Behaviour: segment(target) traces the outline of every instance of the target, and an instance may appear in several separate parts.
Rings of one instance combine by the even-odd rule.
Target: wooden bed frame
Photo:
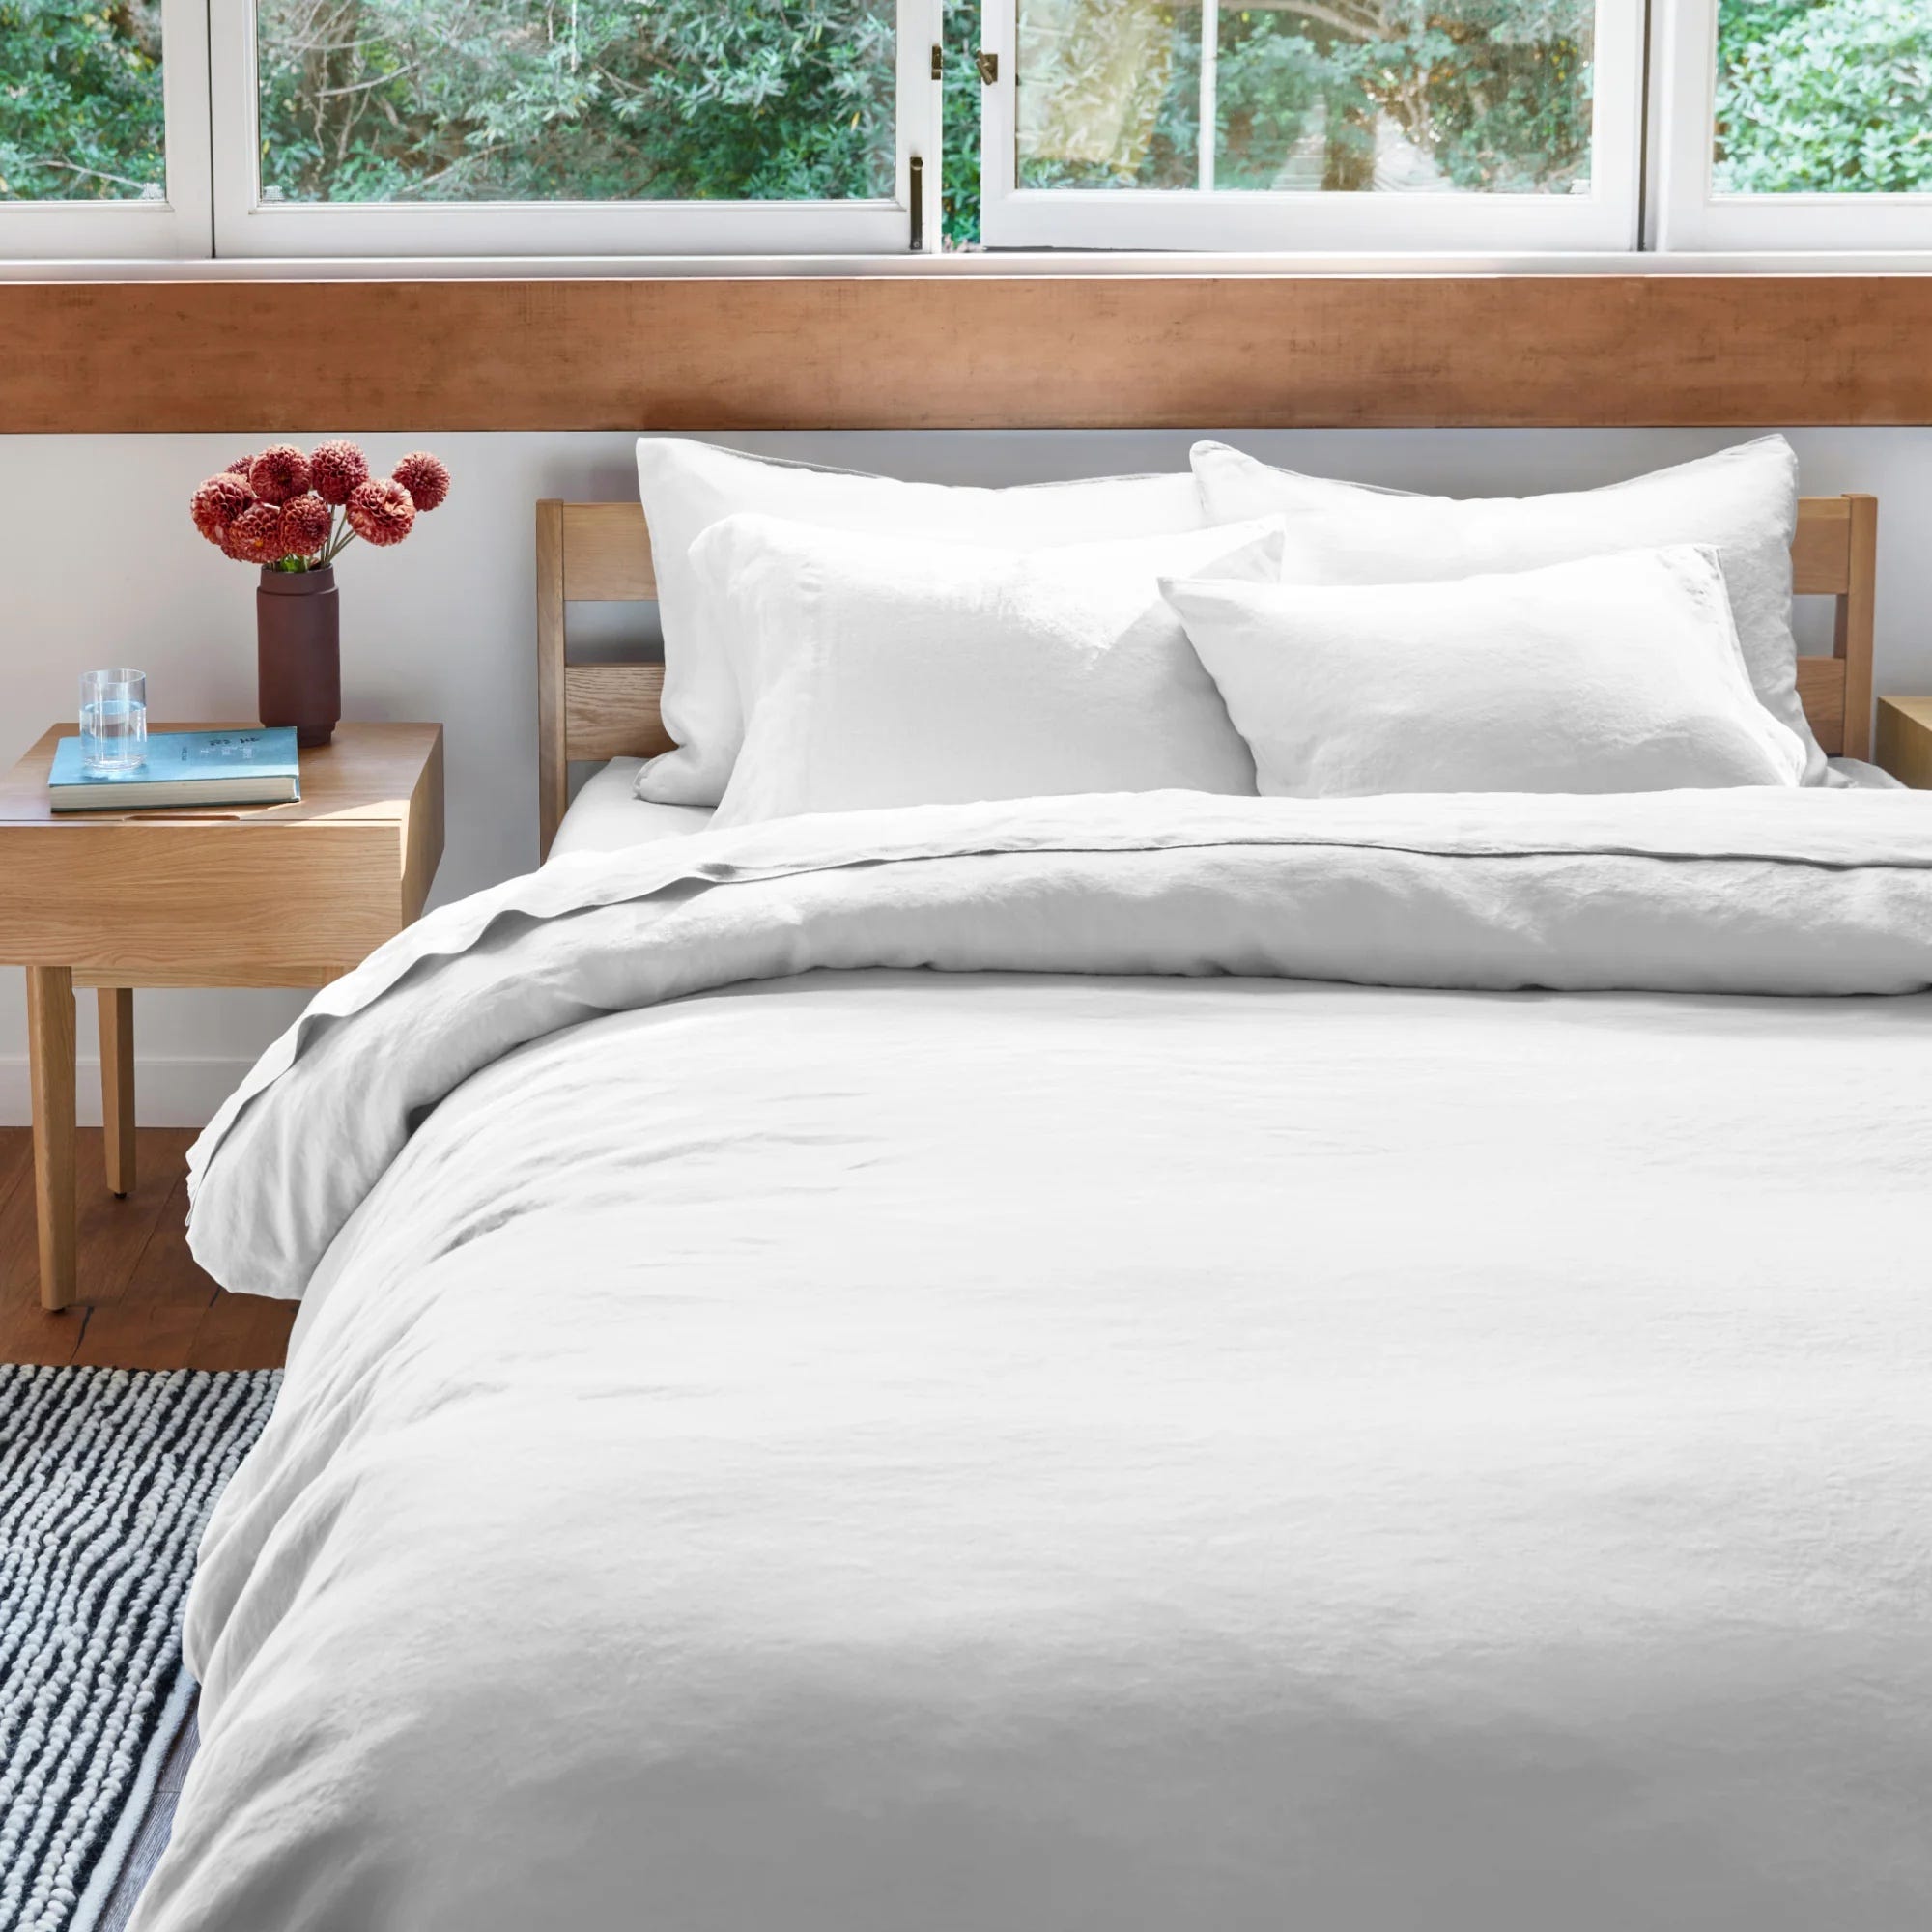
[[[660,710],[664,667],[655,663],[569,664],[566,610],[573,602],[652,602],[657,591],[644,519],[637,502],[572,503],[547,498],[536,507],[540,849],[547,856],[567,803],[569,763],[655,755],[672,748]],[[1833,655],[1800,657],[1797,685],[1813,730],[1827,754],[1869,758],[1873,709],[1872,665],[1877,499],[1867,495],[1802,498],[1793,554],[1794,588],[1798,594],[1833,596],[1837,603]]]

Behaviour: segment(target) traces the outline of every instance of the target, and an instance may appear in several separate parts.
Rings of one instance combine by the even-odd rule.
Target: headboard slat
[[[665,669],[658,664],[599,664],[567,667],[565,673],[567,745],[571,759],[600,761],[618,756],[652,757],[674,748],[663,725],[660,707]]]
[[[569,601],[655,601],[657,591],[648,535],[640,505],[634,503],[565,504],[564,565]]]
[[[1866,760],[1871,757],[1873,724],[1877,498],[1868,495],[1850,495],[1841,499],[1849,511],[1847,590],[1839,599],[1835,615],[1833,658],[1843,668],[1843,734],[1838,753]]]
[[[537,504],[537,541],[541,851],[547,855],[567,801],[568,762],[654,755],[672,747],[661,718],[662,666],[653,664],[567,666],[567,603],[652,601],[656,587],[643,511],[636,502],[573,504],[548,499]],[[1794,591],[1838,599],[1833,655],[1799,658],[1798,691],[1818,740],[1829,754],[1870,757],[1872,721],[1872,663],[1877,502],[1870,495],[1803,498],[1792,554]]]
[[[1804,656],[1798,660],[1797,680],[1799,694],[1815,737],[1830,755],[1844,755],[1846,684],[1844,664],[1833,657]]]
[[[1793,546],[1793,588],[1797,594],[1844,595],[1850,586],[1851,498],[1804,498]]]

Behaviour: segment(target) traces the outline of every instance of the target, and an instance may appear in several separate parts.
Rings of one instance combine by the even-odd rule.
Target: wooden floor
[[[298,1304],[221,1292],[191,1259],[185,1242],[185,1154],[193,1130],[143,1129],[137,1135],[137,1188],[119,1201],[105,1189],[100,1131],[79,1132],[78,1298],[72,1307],[52,1315],[40,1308],[30,1133],[26,1128],[0,1128],[0,1361],[156,1369],[184,1367],[223,1369],[279,1366]]]
[[[138,1827],[114,1889],[97,1922],[97,1932],[125,1932],[137,1901],[168,1843],[185,1778],[199,1747],[195,1711],[191,1709],[164,1762],[152,1796]]]

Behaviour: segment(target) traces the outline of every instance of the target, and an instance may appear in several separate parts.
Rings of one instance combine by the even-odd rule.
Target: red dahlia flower
[[[308,493],[293,498],[282,506],[280,513],[281,554],[307,556],[319,552],[327,542],[331,528],[332,511],[318,494]]]
[[[365,541],[379,548],[400,543],[410,532],[417,511],[408,491],[400,483],[387,479],[372,479],[357,486],[347,500],[346,517],[353,530]]]
[[[309,470],[311,486],[327,504],[344,505],[353,491],[369,478],[370,471],[366,457],[357,445],[338,439],[319,445],[310,461]]]
[[[446,499],[450,486],[450,475],[446,467],[440,459],[426,452],[412,452],[400,460],[394,472],[394,478],[409,494],[416,510],[420,512],[433,511]]]
[[[208,479],[197,488],[191,500],[191,515],[197,530],[210,542],[220,545],[228,526],[254,502],[252,493],[233,472],[225,472]]]
[[[281,511],[278,506],[266,502],[256,502],[247,508],[227,527],[222,544],[224,554],[236,560],[246,562],[272,563],[285,554],[281,547]]]
[[[256,496],[267,503],[279,505],[306,492],[310,485],[310,466],[307,458],[294,445],[272,445],[255,457],[249,471],[248,481]]]

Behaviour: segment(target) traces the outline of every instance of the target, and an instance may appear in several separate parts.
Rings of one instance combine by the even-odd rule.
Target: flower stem
[[[348,526],[345,509],[340,512],[341,522],[331,531],[330,537],[322,554],[319,567],[327,567],[347,545],[355,539],[355,531]]]

